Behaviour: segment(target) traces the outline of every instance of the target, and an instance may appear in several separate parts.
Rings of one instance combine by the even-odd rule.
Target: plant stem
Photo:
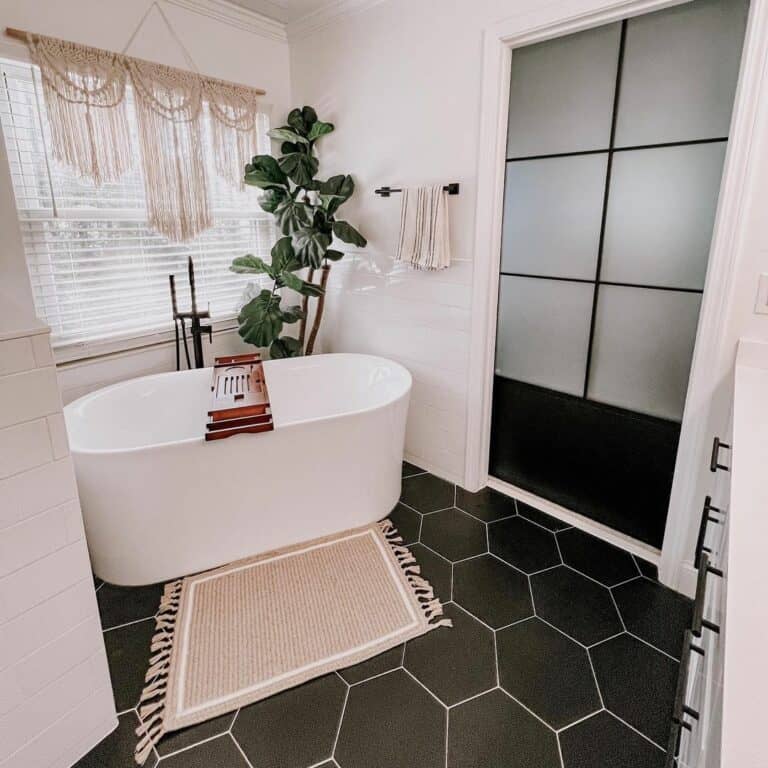
[[[311,355],[314,347],[315,342],[319,329],[324,309],[325,299],[325,291],[331,266],[330,264],[326,263],[322,265],[322,269],[320,285],[323,290],[323,292],[318,299],[314,320],[307,344],[306,355]]]
[[[305,294],[302,298],[302,310],[303,316],[300,321],[299,340],[300,349],[303,349],[305,337],[309,302],[309,297]],[[310,267],[307,276],[307,282],[313,282],[315,268]]]

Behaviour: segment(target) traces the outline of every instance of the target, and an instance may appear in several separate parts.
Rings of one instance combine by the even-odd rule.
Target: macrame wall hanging
[[[213,143],[214,171],[232,186],[241,186],[244,166],[259,149],[259,123],[267,120],[268,108],[259,102],[265,91],[200,75],[158,2],[150,5],[127,44],[127,50],[152,9],[156,8],[184,53],[192,72],[45,36],[8,29],[7,33],[24,39],[40,71],[51,130],[53,157],[98,185],[116,180],[131,167],[136,153],[132,143],[125,87],[132,86],[138,131],[139,148],[150,226],[172,241],[190,240],[212,225],[208,175],[204,160],[203,143],[209,136]],[[208,132],[204,120],[209,120]]]

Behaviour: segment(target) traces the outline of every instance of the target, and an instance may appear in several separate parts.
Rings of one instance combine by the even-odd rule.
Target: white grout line
[[[231,732],[228,734],[238,750],[245,761],[248,768],[254,768],[238,741]]]
[[[632,553],[630,553],[631,556],[635,566],[640,576],[644,576],[644,574],[642,571],[638,562],[638,558]]]
[[[512,700],[547,727],[547,729],[553,733],[557,733],[554,728],[550,725],[537,714],[532,710],[502,687],[498,689],[509,698]]]
[[[231,734],[229,730],[225,730],[221,732],[204,738],[199,741],[190,744],[168,753],[160,756],[160,760],[164,760],[171,757],[188,751],[196,748],[201,745],[226,736]]]
[[[445,512],[445,511],[457,509],[455,506],[451,506],[446,507],[426,512],[421,512],[419,513],[425,516],[430,516],[435,514],[439,512]],[[413,508],[411,508],[415,511],[420,511]],[[460,511],[462,510],[457,510]]]
[[[626,634],[635,639],[654,650],[679,664],[680,659],[675,657],[667,652],[657,647],[648,641],[642,638],[627,630]]]
[[[135,620],[118,625],[112,626],[102,630],[104,634],[105,633],[110,632],[117,629],[121,629],[126,627],[135,625],[144,622],[155,619],[154,615],[144,618]]]
[[[564,564],[562,562],[555,565],[544,568],[530,573],[529,576],[533,576],[538,575],[557,568],[563,567]]]
[[[434,693],[423,683],[409,670],[403,666],[403,672],[407,675],[413,680],[421,687],[438,703],[446,710],[448,709],[448,705],[447,705]]]
[[[578,645],[585,650],[588,650],[588,646],[575,638],[546,619],[545,619],[539,615],[537,615],[538,620],[552,628],[565,637]]]
[[[348,688],[356,687],[372,680],[383,677],[391,673],[404,668],[403,663],[400,664],[400,665],[384,671],[379,673],[374,674],[369,677],[360,680],[353,683],[346,683]]]
[[[335,754],[346,711],[346,708],[350,694],[351,688],[348,684],[345,692],[345,696],[340,717],[339,720],[330,754],[330,757],[335,760]]]
[[[597,646],[616,638],[624,634],[627,634],[625,630],[622,630],[604,639],[595,642],[587,647],[589,649],[597,647]]]
[[[614,711],[607,709],[606,711],[613,717],[640,736],[648,742],[666,754],[666,748],[661,746],[652,739],[644,734],[635,727],[617,715]]]
[[[560,557],[561,564],[565,564],[565,561],[563,557],[559,542],[558,536],[556,532],[552,532],[555,542],[559,558]]]
[[[444,556],[422,541],[419,541],[418,543],[433,554],[437,556],[448,564],[453,565],[453,562]]]
[[[642,574],[635,576],[631,577],[623,581],[608,587],[609,590],[612,590],[616,588],[624,585],[631,582],[636,581],[643,578]]]
[[[556,733],[556,739],[557,745],[560,764],[560,768],[565,768],[564,760],[560,741],[560,737],[559,733]]]
[[[420,471],[414,472],[411,474],[403,475],[401,476],[401,480],[409,479],[410,478],[415,477],[426,474],[430,473],[426,470],[418,470]]]
[[[420,515],[422,517],[424,513],[423,513],[410,505],[399,499],[398,504],[399,504],[416,513]]]
[[[589,649],[586,651],[593,679],[596,689],[598,693],[598,697],[602,708],[605,709],[605,703],[603,698],[601,689],[599,683],[597,679],[596,673]]]
[[[584,716],[558,729],[557,730],[558,735],[571,728],[587,720],[604,711],[608,711],[603,704],[599,709],[595,710]]]
[[[448,768],[449,762],[449,744],[450,722],[450,709],[446,709],[445,714],[445,728],[444,751],[445,763],[444,761],[445,768]]]

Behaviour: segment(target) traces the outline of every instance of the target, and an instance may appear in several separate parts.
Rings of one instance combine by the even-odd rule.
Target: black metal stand
[[[191,255],[188,260],[188,270],[191,298],[191,308],[189,312],[179,312],[178,309],[174,275],[169,275],[169,279],[175,332],[176,356],[176,369],[180,371],[180,342],[183,341],[185,356],[188,370],[192,368],[187,338],[186,321],[190,320],[190,334],[192,338],[192,343],[195,368],[205,368],[202,340],[203,335],[207,335],[212,343],[212,325],[201,325],[201,319],[210,318],[210,310],[198,311],[197,306],[196,291],[193,261]]]

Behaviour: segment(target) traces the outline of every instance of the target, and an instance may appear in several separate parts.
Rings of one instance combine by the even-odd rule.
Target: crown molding
[[[343,17],[356,14],[380,4],[386,0],[337,0],[317,10],[305,15],[286,25],[287,34],[289,41],[304,38],[317,32]]]
[[[247,9],[226,0],[164,0],[169,4],[173,5],[250,33],[281,42],[288,42],[286,26],[280,22],[258,13]]]

